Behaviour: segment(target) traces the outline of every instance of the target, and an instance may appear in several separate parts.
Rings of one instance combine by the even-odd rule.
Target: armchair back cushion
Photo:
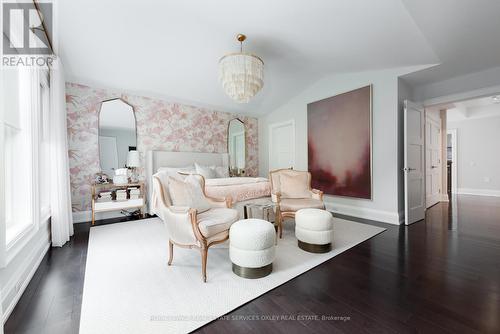
[[[169,195],[173,206],[187,207],[195,209],[200,213],[210,210],[211,206],[206,198],[203,191],[201,182],[196,175],[191,174],[183,179],[173,177],[169,177],[168,184]]]
[[[270,175],[272,190],[274,192],[281,192],[281,198],[311,198],[310,183],[310,173],[306,171],[298,171],[290,169],[280,169],[282,170],[271,171]]]
[[[309,175],[306,171],[302,173],[295,173],[295,175],[287,173],[282,173],[279,175],[280,183],[280,190],[282,198],[311,198],[311,193],[309,189]]]

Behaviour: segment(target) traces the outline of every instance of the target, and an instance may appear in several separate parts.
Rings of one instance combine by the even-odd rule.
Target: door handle
[[[432,165],[431,168],[434,169],[438,167],[439,166],[436,166]]]
[[[408,171],[408,172],[416,170],[417,169],[413,168],[406,167],[402,170],[407,171]]]

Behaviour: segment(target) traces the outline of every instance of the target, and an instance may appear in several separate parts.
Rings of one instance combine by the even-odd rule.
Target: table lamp
[[[127,167],[131,169],[131,182],[138,182],[138,177],[136,169],[138,167],[140,167],[140,161],[139,152],[135,150],[132,150],[128,152],[127,159],[127,164],[126,162]]]

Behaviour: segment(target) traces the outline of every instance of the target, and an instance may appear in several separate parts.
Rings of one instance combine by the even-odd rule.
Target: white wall
[[[465,193],[489,195],[495,195],[500,196],[500,156],[499,152],[500,134],[500,116],[496,117],[472,119],[456,122],[448,122],[447,129],[457,129],[457,187],[459,193]]]
[[[287,103],[263,117],[259,118],[259,170],[262,176],[266,176],[269,170],[268,166],[269,154],[269,124],[294,119],[296,127],[295,146],[296,151],[295,168],[301,170],[307,170],[308,166],[307,153],[307,104],[322,99],[373,83],[373,200],[352,199],[340,197],[325,196],[328,209],[346,214],[390,223],[399,224],[400,220],[398,200],[398,180],[399,176],[398,143],[400,135],[398,113],[398,77],[409,72],[409,68],[394,69],[335,75],[323,78],[293,98]]]

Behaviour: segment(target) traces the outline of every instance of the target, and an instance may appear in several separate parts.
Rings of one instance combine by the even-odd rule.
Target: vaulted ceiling
[[[157,96],[227,111],[261,114],[271,111],[326,74],[418,65],[443,63],[426,74],[410,78],[416,85],[436,79],[435,70],[440,78],[500,65],[499,52],[493,57],[488,53],[500,50],[499,21],[490,22],[499,9],[500,1],[489,0],[377,0],[300,0],[223,0],[201,1],[191,0],[141,1],[65,0],[59,2],[58,24],[59,52],[64,62],[68,81],[113,88],[150,96]],[[226,53],[238,50],[239,46],[235,39],[236,33],[244,33],[249,37],[243,48],[260,56],[265,61],[265,87],[249,104],[237,104],[225,95],[218,80],[218,59]]]

